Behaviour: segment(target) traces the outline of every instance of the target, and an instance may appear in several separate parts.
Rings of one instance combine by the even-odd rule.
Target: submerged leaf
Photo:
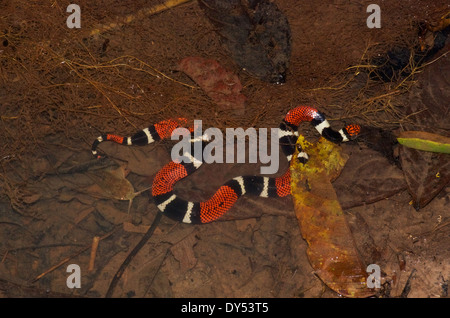
[[[367,273],[360,259],[344,214],[339,203],[331,181],[338,177],[347,160],[346,156],[341,153],[340,147],[322,138],[314,145],[307,143],[301,135],[299,141],[302,147],[308,154],[310,158],[306,165],[294,160],[291,164],[291,190],[294,202],[295,211],[303,238],[308,242],[307,254],[310,262],[316,273],[323,282],[334,291],[346,297],[367,297],[373,295],[373,291],[366,286]]]
[[[126,178],[127,173],[125,169],[122,165],[118,168],[113,170],[110,169],[93,172],[89,172],[88,175],[95,183],[94,185],[88,188],[88,192],[92,195],[96,195],[101,197],[106,198],[129,201],[129,205],[128,212],[129,213],[132,203],[135,197],[149,188],[136,192],[135,191],[133,186]]]
[[[106,198],[110,198],[120,200],[130,200],[134,198],[135,191],[133,186],[126,178],[126,173],[124,167],[120,167],[113,170],[110,169],[93,172],[88,173],[89,177],[94,181],[100,191],[98,194]]]

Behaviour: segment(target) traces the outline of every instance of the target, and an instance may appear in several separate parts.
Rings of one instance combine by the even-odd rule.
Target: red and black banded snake
[[[290,172],[289,168],[282,176],[274,178],[259,176],[238,176],[224,183],[209,200],[202,202],[193,202],[182,199],[173,192],[175,183],[195,172],[201,166],[201,162],[179,162],[171,161],[156,174],[152,186],[152,195],[159,210],[165,215],[175,220],[187,223],[208,223],[216,220],[225,214],[243,194],[247,194],[264,197],[284,197],[290,195]],[[295,152],[296,142],[299,135],[297,129],[302,122],[310,122],[321,135],[328,140],[335,143],[345,142],[356,137],[360,131],[360,126],[355,124],[348,125],[338,131],[333,130],[323,114],[314,108],[307,106],[299,106],[289,111],[280,124],[278,132],[279,143],[286,158],[290,161]],[[97,146],[104,141],[112,141],[125,145],[146,145],[169,137],[176,128],[185,126],[188,121],[182,118],[161,121],[144,129],[129,137],[124,137],[111,134],[102,135],[95,140],[92,146],[92,154],[98,157]],[[296,159],[306,164],[309,156],[300,149]],[[199,141],[192,138],[193,143]]]

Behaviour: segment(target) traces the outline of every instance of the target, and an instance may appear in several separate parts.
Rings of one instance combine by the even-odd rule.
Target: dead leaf
[[[413,200],[413,205],[416,210],[418,210],[426,205],[450,182],[450,161],[447,154],[439,154],[417,150],[401,146],[400,149],[400,153],[401,163],[407,186]]]
[[[241,92],[242,86],[238,77],[223,67],[216,61],[212,59],[207,59],[200,57],[188,57],[179,62],[179,69],[185,73],[194,80],[215,103],[223,110],[231,110],[229,109],[244,110],[246,98]]]
[[[121,224],[129,220],[129,216],[123,211],[119,210],[118,209],[114,207],[114,205],[109,202],[105,202],[105,201],[100,200],[96,202],[95,207],[98,212],[106,219],[110,222],[114,224]]]
[[[231,0],[227,1],[215,0],[200,0],[200,4],[206,15],[217,30],[235,63],[259,79],[273,83],[284,83],[286,79],[286,72],[288,68],[291,52],[291,34],[289,22],[286,17],[277,6],[275,2],[268,0],[251,1],[247,0]]]
[[[339,204],[337,196],[332,185],[331,181],[338,177],[347,160],[340,147],[322,138],[314,145],[307,143],[301,135],[299,141],[302,147],[308,154],[310,158],[306,165],[293,160],[291,164],[291,190],[294,202],[295,211],[303,238],[308,242],[307,256],[315,272],[326,285],[336,292],[347,297],[367,297],[373,295],[373,291],[366,286],[367,273],[358,253],[344,214]]]
[[[353,207],[376,202],[387,198],[406,189],[406,183],[403,173],[396,165],[392,164],[381,154],[377,151],[365,148],[361,149],[357,146],[346,145],[347,149],[351,149],[351,155],[346,165],[338,179],[333,184],[342,207],[346,209]]]
[[[89,208],[82,210],[76,217],[73,221],[74,224],[77,225],[83,220],[91,213],[96,210],[94,209],[96,208],[90,207]]]
[[[150,176],[155,174],[163,167],[165,163],[171,161],[170,154],[165,148],[160,146],[158,143],[141,147],[128,147],[112,142],[107,143],[102,143],[102,149],[105,153],[114,154],[114,158],[127,163],[127,167],[130,171],[141,176]]]
[[[112,198],[120,200],[129,200],[133,198],[135,193],[133,185],[126,179],[126,171],[124,167],[120,166],[119,168],[102,170],[98,171],[88,172],[89,177],[93,179],[95,183],[95,189],[93,186],[93,191],[104,196],[106,198]]]
[[[88,192],[92,195],[96,195],[105,198],[110,198],[120,200],[124,200],[129,201],[129,205],[128,212],[129,213],[133,200],[136,196],[145,191],[149,189],[150,187],[137,192],[136,193],[133,186],[126,178],[127,173],[124,167],[120,166],[119,168],[115,169],[111,169],[103,170],[92,172],[87,173],[88,176],[94,180],[95,184],[87,188],[87,192]]]

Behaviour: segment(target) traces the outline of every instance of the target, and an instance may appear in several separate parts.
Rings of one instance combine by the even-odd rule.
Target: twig
[[[152,7],[139,10],[137,13],[133,14],[126,15],[122,20],[124,22],[119,22],[115,23],[115,22],[99,25],[97,27],[90,31],[89,36],[97,36],[102,33],[118,28],[126,24],[130,23],[136,19],[141,19],[145,17],[159,13],[171,8],[190,1],[192,0],[168,0],[161,4],[158,4]]]
[[[416,271],[416,269],[413,269],[410,274],[404,287],[401,293],[400,298],[407,298],[408,295],[411,289],[411,280]]]
[[[445,222],[441,224],[435,226],[432,230],[424,232],[420,234],[414,236],[414,237],[418,237],[416,238],[427,236],[433,233],[434,233],[442,228],[450,225],[450,222]]]
[[[92,272],[94,268],[95,259],[98,246],[100,237],[96,236],[93,238],[91,251],[89,264],[88,268],[88,272]]]
[[[133,259],[150,238],[158,225],[162,215],[159,211],[155,217],[150,227],[135,247],[129,254],[117,271],[110,284],[105,296],[107,298],[111,298],[113,294],[114,290],[116,286],[123,274],[126,268]]]

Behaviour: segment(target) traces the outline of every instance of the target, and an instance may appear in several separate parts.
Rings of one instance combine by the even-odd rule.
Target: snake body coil
[[[185,200],[176,195],[173,188],[175,183],[195,172],[203,163],[198,161],[186,162],[177,162],[171,161],[158,172],[154,179],[152,187],[152,195],[159,210],[165,215],[175,220],[187,223],[208,223],[216,220],[225,214],[241,196],[247,194],[264,197],[284,197],[290,194],[290,170],[288,169],[282,176],[274,178],[259,176],[238,176],[224,183],[209,200],[202,202],[193,202]],[[298,106],[288,112],[280,124],[279,129],[279,142],[287,160],[291,160],[295,150],[295,146],[298,135],[298,126],[303,122],[310,122],[323,137],[332,142],[337,143],[345,142],[355,137],[360,132],[360,125],[348,125],[338,131],[333,130],[323,114],[310,106]],[[187,125],[187,120],[183,118],[165,120],[150,126],[129,137],[124,137],[111,134],[102,135],[95,140],[92,146],[92,154],[98,157],[97,146],[104,141],[112,141],[125,145],[146,145],[170,137],[174,129]],[[307,163],[308,155],[300,150],[296,159],[303,163]],[[192,138],[191,143],[203,141]]]

